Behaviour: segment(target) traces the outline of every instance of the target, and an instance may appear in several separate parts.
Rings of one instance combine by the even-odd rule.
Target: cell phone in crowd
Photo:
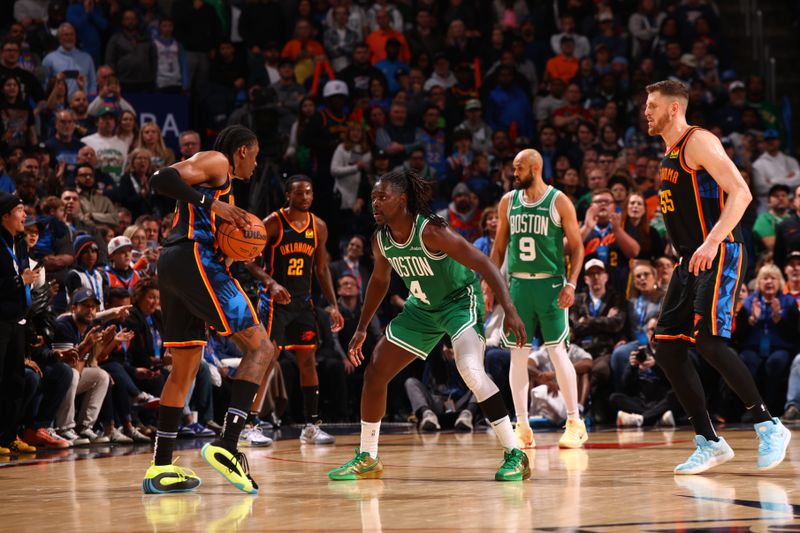
[[[153,240],[149,240],[146,242],[146,246],[148,249],[155,250],[158,248],[158,244],[157,241]]]
[[[79,75],[79,71],[77,70],[65,70],[64,72],[63,70],[64,77],[67,79],[77,79]]]

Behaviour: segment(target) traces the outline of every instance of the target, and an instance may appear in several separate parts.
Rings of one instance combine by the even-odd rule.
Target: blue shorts
[[[157,271],[164,325],[163,340],[166,347],[202,346],[206,343],[206,324],[221,335],[227,336],[247,329],[259,324],[256,310],[236,279],[231,274],[224,262],[224,258],[208,248],[196,242],[187,240],[165,247],[159,258]]]

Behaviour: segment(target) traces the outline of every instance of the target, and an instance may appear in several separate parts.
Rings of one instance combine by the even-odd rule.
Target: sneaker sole
[[[238,447],[258,448],[262,448],[269,447],[273,445],[273,442],[257,443],[252,443],[248,441],[239,441],[238,443]]]
[[[366,473],[362,474],[349,474],[342,476],[335,476],[329,473],[328,478],[333,481],[352,481],[372,479],[378,479],[382,478],[383,470],[377,471],[370,471]]]
[[[784,446],[780,458],[776,461],[767,466],[763,467],[758,467],[759,470],[764,471],[770,470],[778,466],[785,458],[786,453],[789,444],[791,440],[791,432],[787,431],[787,437],[784,442]]]
[[[304,444],[328,445],[335,443],[335,439],[328,441],[318,441],[303,439],[301,436],[300,441],[300,442]]]
[[[677,468],[672,472],[676,475],[693,475],[702,473],[714,467],[725,463],[731,460],[736,456],[732,449],[731,449],[729,454],[714,457],[710,462],[705,464],[699,468],[691,470],[684,470],[678,471]]]
[[[228,482],[239,490],[246,493],[251,494],[258,494],[258,489],[254,488],[250,490],[245,489],[243,484],[236,483],[229,478],[224,474],[218,470],[216,466],[208,459],[206,455],[207,451],[210,446],[210,443],[208,443],[201,448],[201,456],[207,464],[221,475]]]
[[[199,483],[196,487],[188,489],[180,489],[164,491],[159,490],[153,487],[151,481],[148,479],[144,479],[142,482],[142,492],[145,494],[165,494],[195,492],[202,484],[202,480],[198,478]]]
[[[496,475],[495,480],[500,482],[515,481],[522,481],[526,480],[530,478],[532,474],[530,468],[528,468],[520,475],[516,474],[512,477],[505,477]]]
[[[588,442],[588,434],[584,433],[579,440],[577,444],[569,442],[563,442],[559,441],[559,448],[564,449],[577,449],[582,448],[584,443]]]

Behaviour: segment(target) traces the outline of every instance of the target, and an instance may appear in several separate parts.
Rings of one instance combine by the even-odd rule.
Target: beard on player
[[[529,187],[533,183],[534,179],[534,175],[531,169],[527,176],[521,177],[515,177],[515,180],[513,182],[513,187],[516,189],[525,189]]]
[[[656,136],[667,130],[670,122],[670,118],[668,112],[664,112],[662,116],[654,117],[652,122],[648,122],[648,134],[652,136]]]

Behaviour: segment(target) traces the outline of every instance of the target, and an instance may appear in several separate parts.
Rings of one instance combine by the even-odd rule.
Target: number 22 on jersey
[[[287,276],[303,276],[304,258],[290,258],[289,261],[287,271]]]

